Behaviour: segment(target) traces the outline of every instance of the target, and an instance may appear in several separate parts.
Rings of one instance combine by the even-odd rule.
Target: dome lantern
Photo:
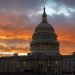
[[[43,10],[44,10],[42,17],[42,21],[47,21],[47,16],[45,10],[45,6]]]

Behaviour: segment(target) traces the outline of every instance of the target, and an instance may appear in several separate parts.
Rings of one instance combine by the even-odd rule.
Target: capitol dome
[[[42,22],[38,25],[37,26],[35,29],[34,34],[33,32],[32,40],[30,44],[30,49],[32,52],[33,53],[40,53],[49,54],[47,55],[53,54],[53,55],[58,53],[59,51],[59,42],[57,40],[57,36],[55,32],[53,27],[49,24],[47,20],[47,16],[45,12],[45,8],[44,7],[44,12],[42,16]]]
[[[43,31],[47,31],[54,32],[54,30],[52,26],[47,22],[42,22],[36,27],[35,32]]]

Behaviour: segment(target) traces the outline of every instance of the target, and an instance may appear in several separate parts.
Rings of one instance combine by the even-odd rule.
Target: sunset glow
[[[75,32],[74,34],[75,30],[75,7],[71,7],[69,3],[66,2],[66,0],[64,1],[57,1],[57,2],[53,0],[46,0],[42,2],[42,0],[41,1],[37,1],[37,2],[32,0],[31,5],[29,1],[30,0],[23,0],[21,3],[20,0],[10,0],[12,1],[8,0],[7,2],[3,0],[3,1],[0,2],[0,52],[3,53],[13,54],[14,53],[27,53],[31,52],[30,49],[30,42],[32,38],[32,35],[34,31],[36,26],[40,23],[41,19],[42,11],[43,7],[46,6],[46,12],[48,16],[48,20],[49,22],[54,28],[57,35],[58,40],[60,43],[60,53],[63,54],[72,54],[72,52],[75,52]],[[71,4],[71,5],[73,4],[73,0],[72,0]],[[16,1],[16,5],[15,3]]]

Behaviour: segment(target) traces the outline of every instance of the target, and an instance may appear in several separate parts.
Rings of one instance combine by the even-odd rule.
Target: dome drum
[[[47,32],[36,32],[38,33],[34,33],[32,37],[33,41],[34,40],[47,39],[45,40],[50,39],[53,40],[51,39],[56,40],[57,40],[57,35],[55,33]]]

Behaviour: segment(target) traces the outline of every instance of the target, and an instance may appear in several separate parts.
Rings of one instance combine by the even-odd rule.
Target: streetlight
[[[56,69],[58,75],[58,71],[59,67],[58,66],[59,62],[57,61],[55,63],[56,65]]]

